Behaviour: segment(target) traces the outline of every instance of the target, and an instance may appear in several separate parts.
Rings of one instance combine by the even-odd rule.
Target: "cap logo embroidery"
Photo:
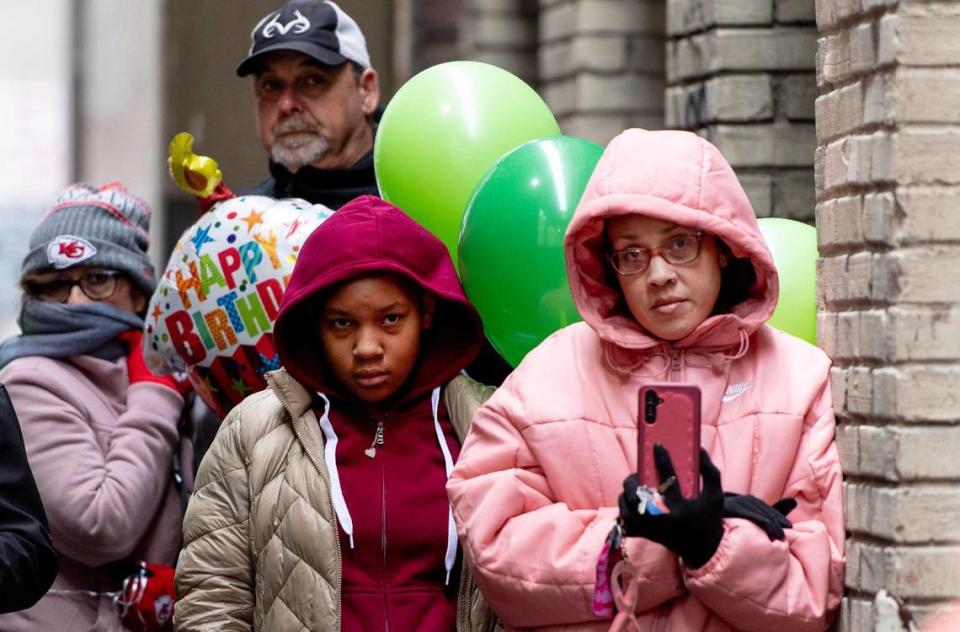
[[[278,32],[282,37],[292,30],[294,34],[301,34],[307,31],[311,26],[310,21],[298,10],[294,12],[294,19],[288,22],[284,25],[279,20],[279,13],[270,21],[265,25],[261,32],[263,37],[269,39],[273,38]]]
[[[57,270],[69,267],[90,259],[98,253],[97,248],[88,241],[82,238],[69,235],[62,235],[49,242],[47,249],[47,259]]]

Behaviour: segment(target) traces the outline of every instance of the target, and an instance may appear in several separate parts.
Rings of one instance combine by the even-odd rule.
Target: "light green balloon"
[[[577,138],[564,136],[533,141],[520,146],[501,158],[482,179],[469,203],[463,219],[460,236],[460,274],[467,294],[481,315],[486,335],[496,349],[512,366],[516,366],[528,352],[555,331],[581,319],[568,288],[563,246],[564,235],[587,183],[603,151],[599,145]]]
[[[760,218],[758,223],[771,252],[779,275],[779,299],[775,311],[768,324],[816,345],[816,265],[818,254],[816,228],[801,222],[780,218]]]
[[[385,109],[375,138],[374,161],[377,183],[383,197],[400,208],[444,242],[454,262],[458,262],[457,243],[461,219],[471,194],[485,172],[504,154],[523,143],[538,138],[561,135],[556,119],[539,95],[517,76],[495,66],[478,62],[456,61],[433,66],[416,75],[401,87]]]

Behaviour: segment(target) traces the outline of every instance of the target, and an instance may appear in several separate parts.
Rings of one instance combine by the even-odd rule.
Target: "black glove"
[[[682,496],[679,484],[673,483],[661,494],[670,513],[657,515],[639,513],[637,491],[639,484],[636,473],[629,476],[623,482],[624,491],[619,498],[620,516],[624,523],[626,535],[630,537],[643,537],[660,544],[677,554],[688,568],[695,569],[701,567],[714,555],[723,536],[724,495],[722,490],[720,472],[714,465],[705,451],[700,449],[700,469],[704,486],[699,497],[689,500]],[[655,445],[653,450],[655,463],[661,482],[676,475],[669,453],[663,446]]]
[[[723,518],[741,518],[751,521],[763,530],[771,540],[781,540],[785,538],[784,529],[792,527],[792,523],[785,517],[798,505],[794,498],[785,498],[778,501],[772,506],[752,495],[743,495],[732,493],[725,493],[724,498]]]

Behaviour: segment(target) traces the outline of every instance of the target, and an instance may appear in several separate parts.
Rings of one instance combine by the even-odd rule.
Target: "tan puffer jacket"
[[[277,632],[308,630],[340,631],[340,550],[327,470],[323,460],[323,437],[306,389],[282,369],[265,375],[270,389],[248,398],[229,413],[201,466],[184,523],[184,548],[179,558],[176,576],[178,597],[175,616],[177,631],[213,631],[258,630]],[[461,443],[464,439],[474,412],[494,390],[464,376],[457,376],[443,390],[444,404]],[[462,573],[458,605],[458,631],[493,631],[496,621],[474,584],[468,569]]]

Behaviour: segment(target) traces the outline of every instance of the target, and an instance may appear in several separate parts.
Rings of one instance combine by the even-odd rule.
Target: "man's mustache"
[[[302,132],[319,134],[320,130],[319,125],[299,115],[293,115],[279,122],[274,126],[272,131],[276,135]]]

